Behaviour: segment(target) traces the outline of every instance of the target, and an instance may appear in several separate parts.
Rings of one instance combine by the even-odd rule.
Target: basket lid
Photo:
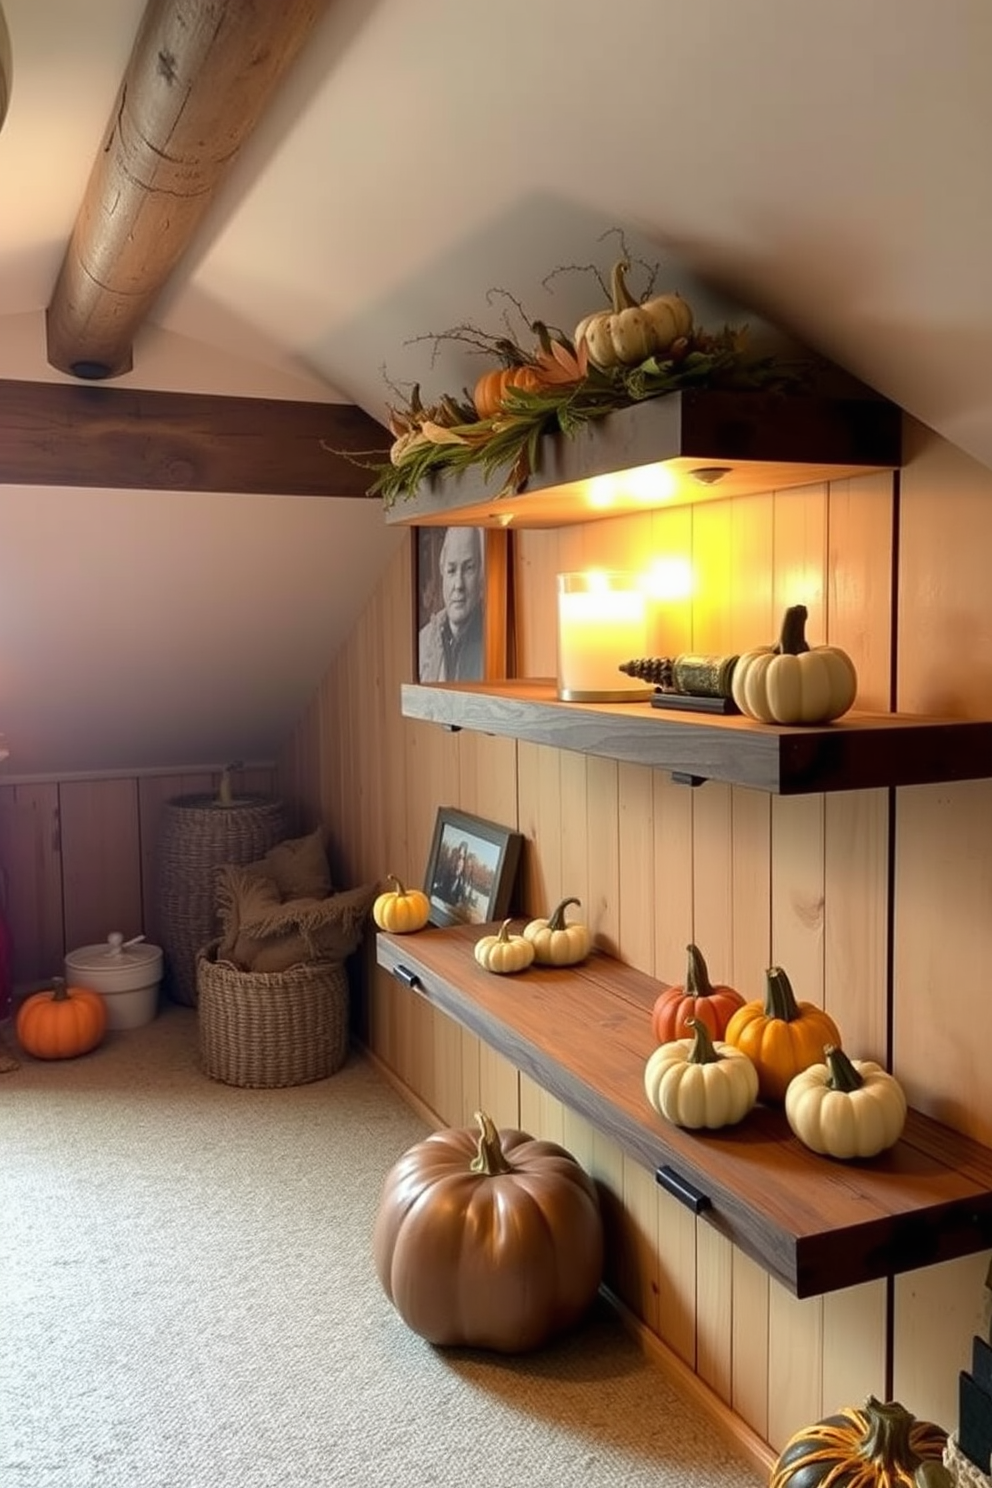
[[[161,948],[146,942],[143,934],[125,941],[122,933],[116,931],[109,934],[105,942],[82,947],[66,954],[65,965],[78,972],[98,972],[127,967],[150,966],[158,962],[162,956]]]

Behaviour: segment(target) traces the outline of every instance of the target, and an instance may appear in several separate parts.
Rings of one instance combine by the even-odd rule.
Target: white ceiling
[[[992,134],[992,9],[985,0],[633,0],[506,0],[497,9],[450,0],[334,0],[233,169],[197,239],[140,332],[127,385],[353,401],[382,419],[392,384],[456,391],[482,369],[458,342],[411,341],[468,321],[497,330],[508,290],[531,314],[569,327],[601,298],[590,272],[545,276],[558,265],[611,265],[620,228],[637,255],[662,266],[656,285],[701,295],[696,275],[712,276],[742,303],[793,331],[989,466],[992,462],[992,201],[986,157]],[[0,486],[0,729],[7,733],[11,773],[186,765],[273,754],[399,542],[372,502],[55,491]],[[0,143],[0,377],[60,378],[44,361],[44,313],[143,9],[142,0],[3,0],[13,51],[13,92]]]

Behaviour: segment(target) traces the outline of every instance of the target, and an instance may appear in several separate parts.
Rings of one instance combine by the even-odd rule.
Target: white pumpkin
[[[804,634],[807,611],[804,605],[796,605],[786,611],[780,639],[777,646],[758,648],[742,653],[734,666],[731,683],[733,700],[742,713],[764,723],[787,724],[817,724],[832,721],[851,709],[856,696],[858,683],[855,667],[849,656],[840,648],[828,646],[809,647]]]
[[[645,1092],[649,1102],[665,1119],[680,1127],[716,1129],[736,1124],[755,1106],[758,1095],[758,1073],[750,1058],[730,1044],[712,1041],[705,1025],[700,1020],[690,1019],[686,1024],[694,1030],[693,1037],[669,1041],[659,1046],[647,1059],[644,1074]]]
[[[785,1095],[785,1112],[788,1124],[798,1138],[814,1152],[842,1159],[870,1158],[896,1144],[903,1130],[907,1113],[906,1096],[899,1082],[876,1062],[850,1059],[839,1047],[826,1046],[825,1062],[810,1066],[791,1080]]]
[[[566,922],[565,911],[569,905],[582,906],[577,898],[569,897],[559,903],[550,917],[531,920],[524,928],[523,935],[534,946],[535,960],[540,963],[559,966],[577,964],[587,957],[591,948],[591,936],[588,926],[580,921]]]
[[[678,341],[691,335],[693,327],[693,313],[687,302],[677,292],[655,297],[641,303],[631,295],[624,278],[631,265],[622,259],[613,268],[611,282],[612,308],[586,315],[576,327],[573,340],[577,349],[585,342],[589,358],[596,366],[606,369],[619,365],[636,366],[651,356],[664,354]]]

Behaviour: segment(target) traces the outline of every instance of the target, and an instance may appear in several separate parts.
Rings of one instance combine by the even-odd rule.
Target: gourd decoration
[[[491,1349],[502,1353],[528,1352],[577,1322],[594,1299],[603,1275],[604,1239],[598,1192],[592,1179],[566,1149],[517,1130],[497,1130],[488,1114],[476,1112],[478,1129],[438,1130],[407,1151],[393,1166],[384,1182],[373,1234],[374,1263],[385,1293],[409,1327],[433,1344]]]
[[[531,392],[539,392],[546,384],[540,369],[521,352],[514,342],[508,339],[501,339],[496,342],[496,349],[503,355],[504,365],[483,373],[476,381],[472,394],[472,401],[479,419],[489,419],[501,412],[506,393],[513,388]]]
[[[51,988],[34,993],[22,1002],[15,1019],[15,1033],[24,1050],[38,1059],[61,1059],[77,1057],[91,1051],[101,1043],[107,1029],[107,1013],[106,1002],[100,993],[87,989],[67,986],[63,978],[53,978]]]
[[[690,943],[687,947],[687,969],[684,983],[668,987],[656,999],[652,1013],[652,1028],[658,1044],[688,1036],[690,1032],[690,1020],[702,1021],[712,1038],[723,1039],[730,1016],[745,1003],[745,998],[732,986],[711,982],[704,957],[696,944]]]
[[[785,1095],[785,1114],[791,1130],[810,1150],[839,1159],[870,1158],[896,1144],[906,1123],[907,1101],[900,1083],[874,1061],[851,1060],[843,1050],[828,1044],[824,1051],[825,1062],[812,1065],[792,1079]]]
[[[779,1103],[784,1100],[790,1081],[809,1066],[821,1062],[825,1045],[840,1046],[841,1037],[836,1025],[825,1011],[814,1004],[797,1000],[788,977],[783,968],[771,967],[766,972],[766,994],[764,1000],[748,1001],[731,1016],[724,1034],[725,1039],[749,1056],[758,1071],[760,1100]]]
[[[652,1107],[673,1124],[692,1129],[718,1129],[739,1123],[755,1105],[758,1097],[758,1075],[752,1061],[738,1049],[723,1042],[714,1043],[705,1024],[699,1019],[689,1018],[691,1037],[665,1042],[648,1057],[644,1073],[645,1092]]]
[[[512,974],[526,969],[535,960],[535,948],[523,935],[509,932],[511,920],[507,919],[502,924],[498,933],[484,935],[474,944],[474,958],[485,970],[499,974]]]
[[[427,924],[430,913],[430,904],[427,895],[419,889],[407,889],[396,875],[390,874],[386,876],[395,887],[378,895],[374,901],[372,909],[373,919],[379,928],[392,933],[403,934],[418,931]]]
[[[870,1395],[863,1409],[848,1407],[796,1432],[782,1450],[771,1470],[768,1488],[866,1488],[953,1488],[954,1478],[942,1463],[948,1432],[934,1423],[917,1419],[898,1402],[881,1402]]]
[[[577,351],[585,341],[590,361],[602,369],[624,366],[637,366],[648,358],[668,352],[678,343],[691,335],[693,328],[693,313],[687,302],[677,293],[665,294],[641,302],[634,298],[626,284],[625,275],[630,269],[630,262],[623,258],[614,265],[611,278],[612,308],[586,315],[576,327],[573,339]]]
[[[858,684],[855,667],[847,653],[833,645],[810,647],[805,637],[805,623],[809,613],[804,605],[795,605],[786,610],[778,643],[774,646],[753,649],[740,654],[733,671],[731,685],[733,700],[742,713],[763,723],[815,725],[831,721],[847,712],[854,703]]]
[[[534,958],[538,963],[561,966],[577,964],[587,957],[591,948],[591,936],[588,926],[577,920],[567,922],[566,911],[571,904],[581,908],[581,901],[573,896],[562,900],[557,906],[550,917],[533,919],[524,927],[523,936],[534,947]]]

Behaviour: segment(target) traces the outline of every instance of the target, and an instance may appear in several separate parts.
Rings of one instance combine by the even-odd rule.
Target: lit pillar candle
[[[558,574],[558,697],[567,701],[622,701],[644,699],[652,690],[642,679],[629,677],[617,669],[621,664],[644,655],[646,627],[646,598],[634,575],[622,571],[599,571]]]

